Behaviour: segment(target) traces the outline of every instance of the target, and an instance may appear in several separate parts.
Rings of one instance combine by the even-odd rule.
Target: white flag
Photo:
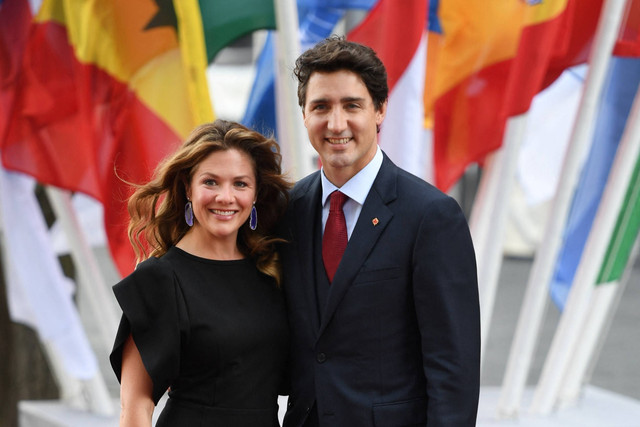
[[[97,361],[85,334],[73,298],[73,283],[65,277],[54,251],[40,207],[34,193],[35,181],[29,176],[0,169],[0,205],[8,274],[6,279],[10,315],[14,321],[28,324],[38,332],[41,340],[51,344],[64,365],[65,370],[72,376],[81,380],[89,380],[98,373]]]

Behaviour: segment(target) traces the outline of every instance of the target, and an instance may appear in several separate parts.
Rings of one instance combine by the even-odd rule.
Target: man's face
[[[376,112],[373,101],[364,83],[356,73],[344,69],[334,72],[314,72],[309,79],[303,113],[304,120],[310,141],[321,158],[326,176],[335,186],[341,186],[368,164],[375,154],[377,145],[377,126],[382,123],[386,110],[386,103]]]

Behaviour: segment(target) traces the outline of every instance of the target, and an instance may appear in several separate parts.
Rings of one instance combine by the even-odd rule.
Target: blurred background
[[[577,408],[584,418],[572,425],[633,425],[640,416],[640,371],[635,360],[640,351],[638,231],[640,226],[640,0],[569,0],[490,2],[475,0],[206,0],[172,1],[0,0],[0,219],[2,275],[0,279],[0,426],[117,425],[119,387],[107,360],[121,313],[109,288],[134,268],[134,257],[126,235],[128,182],[144,182],[160,159],[178,145],[197,124],[219,118],[237,121],[278,138],[286,171],[296,180],[317,168],[319,163],[306,137],[291,70],[299,53],[332,33],[372,46],[387,66],[390,91],[388,112],[380,134],[380,146],[395,163],[458,199],[469,220],[477,256],[482,318],[482,387],[479,423],[527,422],[533,414],[539,426]],[[621,413],[619,424],[605,412],[589,413],[590,399],[611,395],[609,411]]]

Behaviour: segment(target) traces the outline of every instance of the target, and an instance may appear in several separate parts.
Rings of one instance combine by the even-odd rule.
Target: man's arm
[[[441,426],[475,426],[479,393],[480,361],[480,317],[475,256],[467,222],[458,204],[451,197],[437,199],[426,210],[418,232],[413,258],[413,287],[417,317],[421,336],[424,373],[426,377],[428,401],[428,427]]]

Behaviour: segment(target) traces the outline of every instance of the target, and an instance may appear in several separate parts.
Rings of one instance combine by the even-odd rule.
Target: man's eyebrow
[[[341,102],[361,102],[365,100],[365,98],[363,97],[346,97],[341,99]]]
[[[366,99],[363,97],[344,97],[340,99],[341,104],[342,103],[349,102],[362,102]],[[328,98],[317,98],[315,99],[309,100],[308,104],[314,104],[330,102]]]

